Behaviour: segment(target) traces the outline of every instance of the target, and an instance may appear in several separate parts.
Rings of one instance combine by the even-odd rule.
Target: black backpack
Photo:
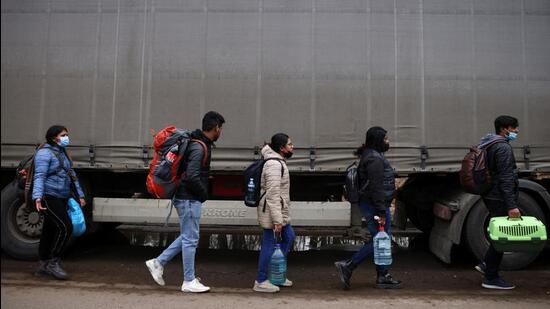
[[[244,172],[244,187],[245,191],[244,200],[245,205],[249,207],[257,207],[265,194],[260,194],[261,190],[261,178],[264,164],[270,160],[275,160],[280,161],[280,159],[274,158],[269,158],[267,159],[261,159],[257,160],[248,167]],[[255,187],[249,193],[248,191],[249,183]],[[281,178],[284,173],[284,168],[281,162]]]
[[[345,180],[344,187],[344,196],[351,204],[355,204],[359,202],[360,196],[366,188],[368,184],[368,180],[361,189],[359,179],[357,162],[354,163],[347,167]]]

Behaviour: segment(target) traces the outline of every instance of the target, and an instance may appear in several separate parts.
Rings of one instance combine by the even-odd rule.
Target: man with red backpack
[[[488,190],[481,194],[484,202],[489,212],[490,218],[500,216],[508,216],[511,218],[518,218],[522,216],[518,207],[518,176],[516,163],[512,147],[509,142],[517,139],[519,123],[516,118],[509,116],[499,116],[494,120],[495,134],[489,134],[482,138],[478,148],[485,149],[487,158],[487,167],[491,176],[491,182]],[[495,250],[494,246],[491,243],[484,260],[474,268],[485,276],[481,286],[488,289],[514,289],[515,286],[503,280],[498,273],[503,254]]]
[[[206,201],[208,196],[208,181],[210,166],[212,145],[220,136],[225,119],[218,112],[210,111],[202,119],[202,130],[197,129],[190,134],[191,138],[185,151],[185,161],[181,162],[179,170],[182,174],[182,178],[173,198],[173,204],[177,211],[180,222],[180,236],[156,258],[146,261],[146,265],[155,281],[160,285],[164,286],[163,267],[177,254],[182,253],[184,280],[181,290],[185,292],[199,293],[210,291],[209,287],[203,285],[195,276],[195,254],[199,239],[199,226],[202,207],[202,203]]]

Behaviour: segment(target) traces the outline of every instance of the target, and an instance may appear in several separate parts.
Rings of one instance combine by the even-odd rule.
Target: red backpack
[[[204,153],[202,164],[205,165],[208,155],[207,147],[204,142],[196,139],[192,139],[189,131],[179,129],[174,126],[170,126],[163,129],[154,136],[153,145],[154,153],[153,158],[150,164],[146,182],[147,189],[150,194],[157,198],[164,199],[171,199],[174,195],[182,179],[182,173],[178,173],[179,167],[185,159],[184,156],[191,140],[199,143],[203,147]]]
[[[469,153],[463,158],[461,169],[459,172],[460,183],[466,192],[479,195],[486,193],[490,189],[491,183],[491,175],[488,166],[486,149],[493,145],[505,141],[497,140],[488,144],[481,148],[476,145],[471,147]]]

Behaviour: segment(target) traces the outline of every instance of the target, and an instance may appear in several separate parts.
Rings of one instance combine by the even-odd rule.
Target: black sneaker
[[[488,289],[489,289],[510,290],[515,288],[516,287],[512,284],[508,283],[498,276],[497,278],[490,280],[489,280],[485,278],[482,283],[482,287]]]
[[[377,277],[376,283],[375,287],[381,289],[400,289],[401,287],[401,281],[395,279],[388,273],[384,274],[386,275],[381,275]]]
[[[338,261],[334,263],[335,267],[337,268],[337,272],[342,283],[344,291],[345,290],[349,290],[351,286],[350,284],[350,280],[352,275],[353,270],[356,267],[351,260],[345,260],[343,261]]]
[[[37,269],[34,273],[35,276],[40,277],[47,277],[51,275],[47,268],[48,264],[51,261],[49,260],[42,260],[38,262],[40,263],[39,264]]]
[[[57,279],[61,280],[65,280],[69,279],[69,276],[65,270],[61,267],[59,258],[54,258],[47,264],[46,269],[49,273]]]
[[[475,270],[476,270],[483,275],[485,275],[486,271],[486,267],[487,267],[485,262],[480,262],[479,264],[475,266]]]

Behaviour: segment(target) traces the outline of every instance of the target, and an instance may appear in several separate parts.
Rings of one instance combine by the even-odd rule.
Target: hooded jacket
[[[193,139],[201,140],[207,147],[206,162],[203,166],[204,150],[202,145],[195,141],[190,141],[185,154],[185,161],[183,166],[185,173],[180,185],[177,190],[175,196],[177,199],[190,200],[196,200],[201,202],[201,203],[206,201],[208,197],[208,181],[211,159],[211,150],[213,143],[210,139],[209,140],[199,128],[191,133],[192,140]]]
[[[290,183],[289,172],[285,160],[280,154],[276,152],[268,145],[265,145],[261,152],[264,159],[274,158],[278,160],[268,160],[264,165],[261,178],[261,195],[264,195],[257,208],[258,214],[258,221],[261,227],[265,229],[272,229],[275,224],[281,224],[284,226],[290,223],[291,220],[289,212],[290,200]]]
[[[365,202],[373,204],[379,216],[385,215],[386,208],[389,206],[393,198],[395,190],[395,178],[393,169],[383,154],[386,149],[384,139],[387,133],[383,128],[377,127],[372,127],[367,133],[367,142],[365,147],[360,151],[361,157],[358,168],[359,180],[359,184],[362,189],[360,193],[360,202]]]
[[[70,161],[65,152],[58,146],[53,146],[49,144],[45,144],[42,148],[38,150],[34,158],[35,169],[34,170],[32,199],[35,200],[46,195],[52,196],[58,198],[67,198],[71,197],[71,184],[72,180],[70,174],[76,176]],[[84,193],[80,185],[78,179],[75,183],[76,190],[79,198],[84,198]]]
[[[487,193],[483,195],[485,199],[498,200],[503,202],[507,209],[518,208],[519,186],[517,168],[515,158],[512,147],[504,136],[494,134],[489,134],[482,138],[478,147],[482,148],[493,142],[499,141],[486,149],[488,166],[491,176],[491,186]]]

